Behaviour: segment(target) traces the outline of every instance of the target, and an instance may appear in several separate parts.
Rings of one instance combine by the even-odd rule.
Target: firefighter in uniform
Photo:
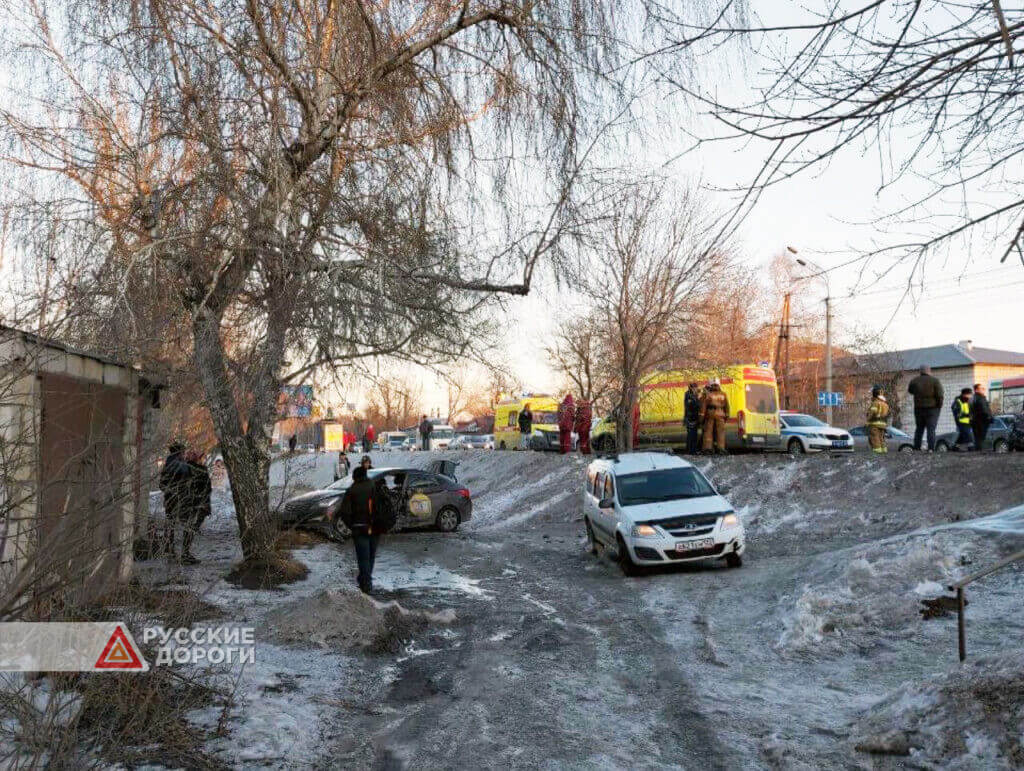
[[[578,436],[580,454],[590,455],[590,434],[592,418],[592,408],[590,402],[584,398],[578,403],[576,408],[574,428]]]
[[[729,415],[729,406],[727,396],[721,389],[717,379],[708,384],[702,403],[701,418],[703,429],[702,445],[703,452],[709,454],[713,452],[725,454],[725,425]]]
[[[872,388],[872,400],[867,412],[866,421],[869,437],[869,445],[873,453],[882,454],[887,453],[887,446],[885,436],[890,409],[882,390],[878,385]]]

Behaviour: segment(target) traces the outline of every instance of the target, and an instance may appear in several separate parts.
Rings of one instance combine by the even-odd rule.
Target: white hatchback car
[[[854,449],[854,441],[850,433],[843,429],[833,427],[813,416],[794,412],[782,411],[779,417],[783,447],[793,456],[811,452],[823,451],[833,453],[852,453]]]
[[[595,554],[601,546],[614,548],[623,573],[633,576],[638,566],[664,565],[684,561],[723,559],[729,567],[740,567],[745,549],[745,531],[733,508],[722,495],[728,488],[716,488],[696,467],[679,457],[659,452],[641,452],[594,460],[588,467],[583,492],[584,521],[591,550]]]

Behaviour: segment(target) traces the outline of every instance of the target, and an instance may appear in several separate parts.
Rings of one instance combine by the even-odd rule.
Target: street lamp
[[[826,330],[825,357],[825,376],[826,380],[825,389],[826,393],[831,394],[833,387],[833,374],[831,336],[832,319],[831,306],[831,293],[828,272],[819,265],[811,261],[797,257],[796,262],[801,266],[813,269],[816,273],[803,277],[805,279],[819,277],[823,279],[826,287],[825,308]],[[832,406],[826,396],[826,422],[832,425]],[[792,253],[796,254],[797,250],[787,247]]]

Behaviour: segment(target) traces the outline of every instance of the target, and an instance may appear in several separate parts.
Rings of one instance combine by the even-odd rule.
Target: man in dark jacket
[[[351,532],[358,566],[357,584],[362,592],[369,593],[372,589],[372,573],[380,534],[375,532],[373,526],[373,504],[375,493],[375,486],[367,475],[366,469],[361,466],[354,469],[352,474],[353,482],[345,493],[339,506],[338,515]]]
[[[423,451],[430,451],[430,446],[431,436],[433,429],[433,425],[428,419],[427,415],[423,415],[419,427],[419,432],[421,439],[421,443]]]
[[[191,450],[185,454],[185,461],[189,470],[189,476],[185,485],[185,498],[183,507],[184,521],[181,560],[184,564],[195,564],[200,561],[192,554],[191,546],[204,521],[211,512],[211,497],[212,487],[209,473],[203,461],[203,454],[197,450]]]
[[[908,393],[912,395],[914,400],[915,431],[914,446],[917,451],[921,449],[923,435],[927,432],[927,446],[930,452],[935,449],[935,440],[936,429],[941,409],[944,402],[944,394],[941,382],[931,374],[930,366],[921,366],[919,375],[911,380],[908,387]]]
[[[533,416],[530,407],[530,403],[525,403],[523,410],[519,413],[518,420],[518,424],[520,435],[520,449],[529,450],[532,432],[532,422]]]
[[[696,455],[699,448],[698,437],[700,422],[701,400],[697,382],[690,382],[684,397],[684,426],[686,430],[686,452],[690,455]]]
[[[981,451],[990,425],[993,421],[992,411],[983,386],[979,383],[974,385],[972,405],[970,411],[971,424],[974,440],[975,450]]]
[[[172,560],[176,560],[175,531],[179,523],[186,523],[188,517],[187,500],[190,469],[184,458],[185,446],[179,442],[173,442],[169,447],[169,453],[161,469],[159,476],[159,487],[163,496],[165,513],[164,544],[165,555]]]

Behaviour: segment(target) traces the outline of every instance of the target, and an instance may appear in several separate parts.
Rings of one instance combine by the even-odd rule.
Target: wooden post
[[[966,656],[965,623],[965,600],[963,587],[957,587],[958,632],[959,656],[960,663],[964,661]]]

